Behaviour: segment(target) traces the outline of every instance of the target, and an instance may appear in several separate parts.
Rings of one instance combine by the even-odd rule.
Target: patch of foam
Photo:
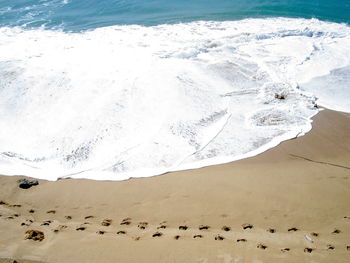
[[[301,84],[302,89],[317,95],[318,98],[317,103],[326,107],[339,111],[350,112],[350,66],[345,66],[347,67],[337,68],[322,76],[316,77],[306,83]]]
[[[311,124],[310,118],[319,111],[314,107],[316,97],[335,106],[346,104],[348,100],[334,96],[334,90],[343,90],[343,96],[348,97],[348,68],[350,64],[350,28],[344,25],[313,20],[279,18],[275,19],[252,19],[229,22],[198,22],[150,27],[134,26],[113,26],[80,33],[68,33],[45,30],[27,30],[5,27],[0,29],[0,164],[0,174],[22,174],[52,180],[62,177],[86,178],[100,180],[122,180],[131,177],[144,177],[175,170],[191,168],[231,161],[254,155],[272,147],[284,140],[299,136],[310,130]],[[333,85],[318,85],[325,76]],[[275,98],[276,94],[283,95],[284,99]]]

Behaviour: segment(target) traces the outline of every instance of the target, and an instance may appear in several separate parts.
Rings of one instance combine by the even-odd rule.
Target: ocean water
[[[29,28],[44,26],[51,29],[61,29],[65,31],[78,31],[116,25],[133,25],[154,26],[162,24],[172,24],[199,21],[227,21],[251,18],[282,17],[316,19],[346,24],[350,22],[350,0],[344,0],[270,0],[219,0],[215,1],[205,0],[179,0],[175,1],[159,0],[63,0],[0,0],[0,26],[22,26]]]
[[[275,146],[285,140],[303,135],[311,129],[311,119],[319,110],[318,105],[350,113],[350,4],[348,0],[326,1],[256,1],[198,1],[106,1],[51,0],[43,1],[0,1],[0,174],[13,175],[21,174],[51,180],[62,177],[85,178],[100,180],[121,180],[133,177],[146,177],[176,170],[193,168],[232,161],[255,155]]]

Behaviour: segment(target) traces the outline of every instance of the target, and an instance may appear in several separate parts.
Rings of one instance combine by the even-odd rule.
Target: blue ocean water
[[[350,0],[344,0],[260,0],[219,0],[215,1],[209,0],[178,0],[174,1],[162,0],[10,0],[0,0],[0,26],[22,26],[32,28],[43,26],[50,29],[60,28],[66,31],[78,31],[106,26],[136,24],[149,26],[153,25],[196,21],[201,20],[211,20],[215,21],[234,20],[249,18],[283,17],[298,18],[315,18],[322,20],[345,23],[350,23]]]

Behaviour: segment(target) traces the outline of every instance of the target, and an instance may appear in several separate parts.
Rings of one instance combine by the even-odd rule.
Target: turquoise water
[[[322,20],[345,23],[350,23],[350,0],[344,0],[260,0],[220,0],[216,1],[208,0],[178,0],[174,1],[162,0],[59,0],[39,0],[34,1],[20,0],[0,0],[0,26],[22,26],[32,28],[43,26],[50,29],[58,28],[67,31],[78,31],[113,25],[136,24],[149,26],[153,25],[206,20],[222,21],[227,20],[238,20],[248,18],[284,17],[301,18],[315,18]]]

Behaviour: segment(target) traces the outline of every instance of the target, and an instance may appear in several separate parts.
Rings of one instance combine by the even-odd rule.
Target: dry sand
[[[84,180],[61,180],[56,182],[40,181],[39,185],[26,190],[18,188],[16,180],[23,177],[0,177],[0,199],[5,203],[0,206],[0,258],[16,259],[18,263],[25,262],[106,262],[136,263],[145,262],[155,263],[196,262],[204,263],[219,262],[225,263],[254,262],[278,263],[283,262],[350,262],[350,115],[326,110],[315,116],[312,131],[303,137],[288,141],[258,156],[227,164],[173,173],[155,177],[117,182],[103,182]],[[26,230],[40,230],[46,235],[42,241],[24,240]],[[104,226],[100,225],[105,219],[109,219],[109,226]],[[0,262],[14,262],[4,259]],[[242,224],[248,224],[244,230]]]

